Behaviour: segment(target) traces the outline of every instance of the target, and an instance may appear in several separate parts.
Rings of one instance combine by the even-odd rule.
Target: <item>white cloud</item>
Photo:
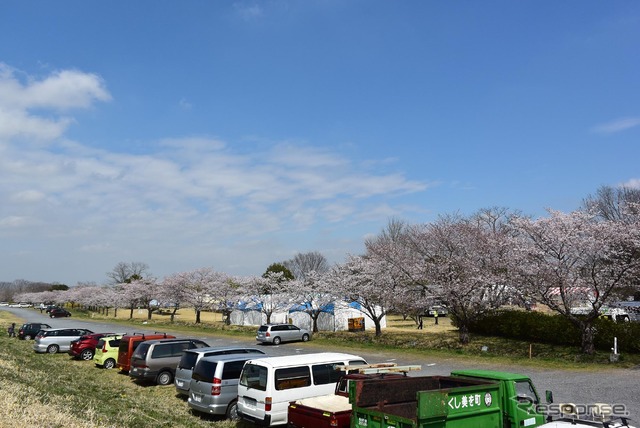
[[[622,184],[625,187],[631,188],[640,189],[640,178],[634,178],[632,179],[631,179]]]
[[[38,202],[44,199],[45,195],[43,192],[35,190],[27,190],[16,193],[10,197],[13,202],[21,202],[25,203]]]
[[[57,72],[43,79],[38,80],[28,76],[21,81],[17,78],[22,73],[0,62],[0,140],[7,140],[19,137],[29,140],[33,139],[49,141],[60,137],[72,122],[72,118],[61,116],[56,112],[77,108],[88,108],[96,101],[109,101],[111,97],[100,77],[96,75],[73,70],[65,70]],[[34,113],[34,109],[48,109],[46,116],[42,111]]]
[[[249,20],[256,19],[262,16],[263,12],[262,8],[257,3],[251,2],[237,2],[233,5],[236,12],[242,19],[247,21]]]
[[[640,117],[628,117],[615,120],[610,122],[595,126],[592,130],[593,132],[601,134],[611,134],[621,132],[635,127],[640,125]]]

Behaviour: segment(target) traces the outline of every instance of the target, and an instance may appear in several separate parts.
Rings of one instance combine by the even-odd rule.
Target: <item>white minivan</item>
[[[337,382],[344,373],[337,369],[337,366],[365,365],[366,361],[361,357],[355,355],[339,353],[315,353],[260,359],[254,359],[246,362],[241,373],[238,388],[237,412],[240,418],[262,425],[269,426],[287,424],[288,405],[292,401],[329,394],[333,393]]]

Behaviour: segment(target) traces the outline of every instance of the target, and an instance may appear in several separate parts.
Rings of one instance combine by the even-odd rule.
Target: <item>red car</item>
[[[115,333],[93,333],[88,335],[82,336],[78,339],[71,342],[70,348],[68,354],[75,358],[79,358],[86,361],[92,360],[95,353],[95,350],[99,340],[105,336],[112,335]]]

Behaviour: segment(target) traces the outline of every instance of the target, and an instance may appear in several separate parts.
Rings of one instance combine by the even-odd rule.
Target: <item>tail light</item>
[[[335,416],[336,415],[332,415],[330,419],[330,427],[339,427],[338,422]]]
[[[103,343],[102,352],[105,353],[107,352],[106,346],[106,342],[104,345]]]
[[[270,332],[268,331],[265,333],[265,337],[270,337]]]
[[[221,394],[221,379],[214,377],[211,391],[211,395],[213,396],[217,396]]]
[[[272,407],[272,397],[266,397],[265,400],[265,411],[271,411]]]

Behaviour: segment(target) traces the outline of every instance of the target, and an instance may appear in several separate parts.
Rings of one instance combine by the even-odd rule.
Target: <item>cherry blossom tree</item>
[[[176,298],[180,298],[188,306],[193,307],[196,314],[195,323],[201,323],[201,311],[211,309],[215,305],[217,292],[227,283],[227,275],[216,271],[211,268],[201,268],[195,270],[172,275],[167,281],[170,286],[182,290],[180,291],[174,291]]]
[[[517,218],[512,223],[522,233],[513,249],[513,255],[519,269],[520,280],[529,287],[529,291],[541,302],[567,319],[581,331],[582,353],[594,354],[594,322],[600,313],[600,309],[614,297],[617,289],[636,279],[635,273],[640,266],[640,221],[623,222],[615,221],[599,221],[591,214],[578,211],[567,214],[556,211],[549,211],[549,217],[537,219]],[[577,307],[582,309],[578,314]]]
[[[328,272],[322,274],[314,271],[310,271],[303,273],[304,280],[298,281],[298,286],[296,290],[296,294],[300,303],[299,310],[309,315],[312,322],[312,332],[318,332],[318,319],[321,314],[329,311],[329,305],[338,299]]]
[[[158,309],[157,299],[160,295],[160,285],[156,278],[150,277],[140,279],[136,279],[126,286],[128,293],[136,297],[138,307],[147,310],[147,320],[152,320],[152,313]]]
[[[293,304],[295,292],[299,285],[298,281],[286,279],[286,274],[282,271],[277,271],[269,270],[261,277],[251,277],[244,279],[245,287],[248,293],[247,297],[256,307],[260,308],[261,313],[265,315],[267,323],[271,323],[271,318],[274,313],[286,310]]]
[[[408,261],[415,264],[405,269],[416,282],[422,284],[429,284],[435,295],[444,302],[458,326],[460,342],[464,344],[469,342],[469,324],[483,316],[494,311],[506,302],[512,291],[508,284],[510,267],[509,248],[512,231],[508,221],[512,213],[500,207],[482,210],[471,216],[447,215],[439,217],[437,221],[428,224],[412,226],[408,234],[410,247],[412,254]]]
[[[377,259],[366,256],[349,256],[346,262],[336,267],[331,276],[331,281],[337,294],[343,295],[348,301],[359,304],[361,309],[374,323],[376,336],[380,336],[382,332],[382,319],[391,311],[395,310],[398,297],[404,290],[391,273],[391,267]]]

